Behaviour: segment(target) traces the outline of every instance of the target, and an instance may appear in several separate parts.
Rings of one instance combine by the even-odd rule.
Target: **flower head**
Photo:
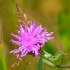
[[[19,26],[18,35],[16,35],[12,33],[10,34],[17,39],[17,41],[12,39],[11,40],[12,43],[17,45],[20,46],[16,49],[11,51],[10,53],[12,53],[16,55],[16,57],[20,59],[25,56],[29,53],[32,53],[36,55],[34,56],[38,56],[39,54],[40,47],[41,49],[44,45],[46,41],[47,42],[51,39],[52,39],[54,38],[50,36],[54,33],[52,32],[48,33],[46,30],[46,28],[43,28],[42,25],[40,25],[38,26],[34,20],[34,22],[30,21],[32,22],[29,22],[29,24],[22,23],[25,25],[20,24]]]

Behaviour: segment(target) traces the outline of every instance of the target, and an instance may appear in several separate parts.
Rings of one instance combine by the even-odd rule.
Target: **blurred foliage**
[[[70,13],[62,12],[59,14],[58,21],[58,25],[60,29],[59,30],[60,35],[63,43],[64,44],[66,49],[70,49],[70,42],[69,44],[70,40],[69,38],[70,32]]]
[[[45,43],[44,47],[44,51],[48,52],[49,53],[54,55],[56,53],[56,49],[52,47],[54,46],[49,42],[50,43]]]
[[[6,63],[4,54],[3,49],[3,47],[1,43],[0,46],[0,70],[7,70],[6,67]]]
[[[43,60],[45,63],[51,66],[57,67],[56,66],[56,65],[60,65],[60,62],[62,62],[58,60],[62,60],[61,59],[65,54],[65,53],[61,51],[56,53],[53,55],[45,51],[44,52],[43,58],[44,56]]]

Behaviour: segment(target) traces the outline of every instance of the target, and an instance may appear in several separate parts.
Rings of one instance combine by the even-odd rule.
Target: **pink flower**
[[[11,41],[14,45],[15,44],[19,46],[17,49],[11,51],[10,53],[12,53],[16,55],[16,57],[20,59],[25,56],[29,53],[32,53],[36,55],[34,56],[38,56],[40,53],[39,54],[40,47],[41,49],[44,45],[46,41],[47,42],[51,39],[52,39],[54,38],[50,36],[54,33],[52,32],[48,33],[46,30],[46,28],[43,28],[42,25],[40,25],[38,26],[35,21],[33,23],[32,20],[29,24],[25,24],[23,21],[24,27],[21,23],[19,26],[18,35],[16,35],[12,33],[10,34],[18,40],[16,41],[12,39]]]

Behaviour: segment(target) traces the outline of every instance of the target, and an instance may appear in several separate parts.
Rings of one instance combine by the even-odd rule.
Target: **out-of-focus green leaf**
[[[52,43],[45,43],[44,47],[44,51],[45,51],[51,54],[55,54],[56,50],[56,49],[52,47],[54,46],[50,44]]]
[[[64,45],[64,49],[69,50],[70,48],[70,38],[69,40],[70,32],[70,13],[69,12],[65,13],[67,12],[61,12],[59,13],[58,22],[59,32],[63,45]]]
[[[7,70],[6,67],[5,56],[4,58],[3,48],[1,44],[0,45],[0,70]]]
[[[64,55],[65,55],[65,53],[61,51],[57,52],[54,56],[54,60],[58,60],[59,59]]]
[[[44,62],[50,66],[54,66],[56,65],[52,62],[43,58],[43,62]]]
[[[67,14],[63,12],[60,12],[59,15],[58,20],[58,24],[68,24],[70,21],[70,16],[67,12]]]
[[[40,56],[38,63],[38,70],[42,70],[42,56]]]
[[[47,58],[53,57],[53,55],[45,51],[44,52],[44,57]]]
[[[70,41],[67,35],[66,35],[62,37],[62,41],[65,46],[64,48],[70,50]]]
[[[56,62],[60,59],[61,59],[62,56],[66,54],[65,53],[61,51],[56,53],[57,54],[53,55],[45,51],[44,50],[43,61],[44,62],[50,66],[55,66],[59,64],[57,63]]]

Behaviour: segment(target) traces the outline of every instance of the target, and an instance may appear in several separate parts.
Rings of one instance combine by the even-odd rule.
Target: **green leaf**
[[[44,62],[50,66],[55,66],[53,58],[55,57],[51,54],[45,51],[44,50],[43,61]]]
[[[43,62],[44,62],[50,66],[55,66],[55,64],[49,60],[43,58]]]
[[[44,51],[44,57],[47,58],[53,57],[52,54],[48,53],[49,52]]]
[[[59,64],[59,61],[57,64],[56,62],[61,59],[62,56],[66,54],[65,53],[61,51],[58,52],[53,55],[45,51],[44,50],[43,61],[44,62],[50,66],[55,66]]]
[[[59,59],[63,56],[65,55],[65,53],[61,51],[57,52],[54,56],[55,57],[54,60],[58,60]]]
[[[42,56],[40,56],[38,63],[38,70],[42,70]]]

